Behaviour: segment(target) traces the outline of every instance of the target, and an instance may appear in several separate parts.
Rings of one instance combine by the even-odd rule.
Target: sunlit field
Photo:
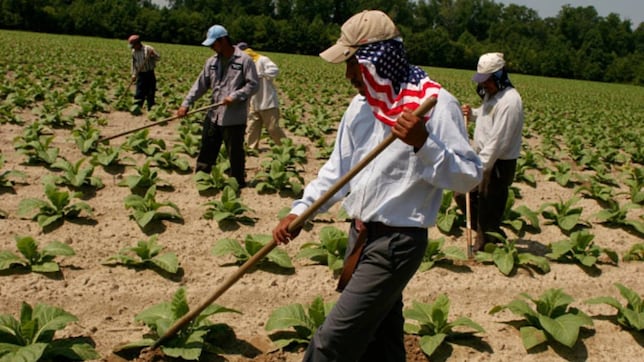
[[[290,140],[276,147],[265,134],[259,151],[249,151],[247,165],[248,187],[238,191],[225,174],[226,157],[222,157],[211,175],[192,172],[199,146],[202,112],[176,121],[173,116],[212,51],[195,39],[195,45],[176,45],[147,42],[162,55],[157,65],[157,105],[149,112],[133,105],[130,78],[130,52],[127,41],[0,30],[2,81],[0,85],[0,315],[18,318],[23,302],[35,306],[38,302],[64,309],[78,318],[59,325],[56,338],[85,337],[104,361],[120,344],[141,340],[153,327],[138,314],[153,306],[185,297],[192,308],[206,298],[222,281],[270,239],[271,229],[331,153],[338,123],[355,90],[344,77],[345,65],[328,64],[318,57],[276,53],[264,48],[254,50],[271,58],[281,69],[276,81],[281,101],[281,124]],[[415,302],[432,303],[443,293],[451,300],[450,320],[465,315],[484,327],[475,341],[436,349],[438,359],[501,361],[604,360],[629,361],[641,358],[642,326],[616,317],[617,310],[605,304],[584,303],[591,298],[610,296],[627,306],[618,284],[630,290],[634,301],[644,293],[642,271],[644,224],[644,87],[529,76],[510,73],[510,78],[522,96],[525,114],[522,152],[503,224],[508,237],[497,250],[479,254],[469,261],[465,255],[465,219],[446,190],[437,225],[430,230],[430,241],[435,247],[405,291],[405,307]],[[309,221],[298,240],[278,249],[215,302],[241,313],[226,311],[209,317],[236,332],[224,342],[207,340],[228,360],[297,361],[311,332],[296,339],[280,339],[270,327],[276,325],[293,333],[292,327],[272,321],[273,311],[294,303],[309,305],[318,296],[327,303],[336,300],[335,284],[342,262],[347,223],[339,205]],[[548,346],[527,350],[524,332],[514,325],[519,316],[505,310],[490,316],[489,310],[507,304],[524,292],[536,298],[560,288],[595,322],[584,326],[569,346],[556,337],[570,334],[564,325],[541,342]],[[476,106],[481,102],[470,79],[476,66],[467,71],[428,66],[422,68],[462,102]],[[26,257],[37,249],[24,237],[33,237],[39,251],[59,252],[46,260]],[[100,139],[160,121],[167,121],[102,143]],[[156,252],[123,257],[139,242]],[[201,350],[186,352],[179,343],[174,352],[198,357]],[[192,109],[210,104],[205,95]],[[66,246],[46,248],[54,240]],[[0,317],[0,345],[5,341]]]

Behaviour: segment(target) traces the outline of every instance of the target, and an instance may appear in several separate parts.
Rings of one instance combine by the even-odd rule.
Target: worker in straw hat
[[[505,235],[500,227],[511,185],[515,176],[516,165],[521,149],[524,118],[521,96],[510,81],[503,53],[491,52],[480,56],[477,66],[477,70],[472,79],[477,85],[477,92],[483,99],[480,107],[472,109],[469,104],[463,104],[462,111],[467,120],[476,122],[473,143],[483,165],[484,173],[482,182],[470,192],[472,224],[477,232],[476,240],[473,246],[474,251],[483,249],[486,243],[492,243],[496,240],[487,233],[493,232]],[[456,194],[455,199],[461,210],[466,208],[465,194]]]
[[[136,106],[142,107],[145,101],[147,101],[147,108],[149,111],[155,103],[156,81],[155,70],[156,62],[160,60],[160,54],[151,46],[142,44],[139,34],[133,34],[128,39],[128,45],[131,49],[132,53],[131,72],[132,82],[136,81],[136,89],[134,97]]]
[[[335,305],[316,332],[305,354],[304,361],[406,361],[403,337],[402,292],[422,261],[428,239],[428,228],[434,225],[445,188],[466,192],[479,182],[482,173],[480,161],[469,144],[458,101],[418,67],[408,63],[398,29],[387,15],[380,11],[365,11],[354,15],[342,25],[340,37],[335,44],[319,55],[330,63],[346,63],[346,77],[359,93],[352,100],[341,120],[332,154],[320,170],[316,178],[307,185],[302,198],[294,202],[289,215],[279,221],[273,232],[274,241],[284,245],[299,234],[299,228],[289,231],[290,224],[385,139],[395,135],[393,142],[329,199],[319,210],[324,211],[344,197],[343,207],[351,219],[347,252],[338,285],[341,294]],[[431,112],[415,115],[412,111],[436,96],[438,101]]]

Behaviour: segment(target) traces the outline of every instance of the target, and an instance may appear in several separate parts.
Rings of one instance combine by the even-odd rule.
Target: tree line
[[[163,8],[149,0],[0,0],[0,28],[125,39],[132,33],[140,33],[144,41],[198,45],[204,39],[206,30],[216,22],[226,27],[234,41],[244,41],[257,49],[276,52],[315,55],[333,43],[339,35],[341,24],[353,14],[364,9],[379,9],[389,14],[401,30],[411,62],[420,65],[468,69],[475,69],[479,54],[490,51],[500,51],[506,54],[509,70],[525,74],[644,85],[644,23],[637,24],[635,30],[630,20],[623,20],[614,12],[602,18],[593,6],[582,7],[562,6],[557,16],[543,19],[531,8],[514,4],[506,5],[489,0],[232,0],[169,0]]]

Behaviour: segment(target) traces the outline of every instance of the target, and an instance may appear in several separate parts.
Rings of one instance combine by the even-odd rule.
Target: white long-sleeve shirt
[[[479,159],[469,144],[458,102],[448,91],[440,90],[438,97],[438,102],[430,114],[430,118],[426,125],[429,135],[424,145],[415,153],[413,147],[397,139],[382,152],[317,211],[325,211],[338,201],[346,196],[343,205],[349,216],[368,222],[378,221],[390,226],[430,227],[434,224],[441,204],[443,189],[450,189],[465,193],[481,181],[482,167]],[[329,159],[320,170],[316,179],[308,184],[301,199],[293,203],[291,212],[300,215],[327,191],[345,174],[391,133],[390,127],[376,120],[364,96],[357,95],[351,102],[340,123],[334,149]]]
[[[521,97],[516,89],[509,87],[496,93],[492,96],[485,95],[482,106],[472,110],[472,118],[476,123],[474,135],[474,147],[477,152],[486,171],[492,168],[497,159],[508,160],[516,159],[520,156],[524,118]]]
[[[260,55],[255,63],[258,76],[259,79],[257,92],[252,96],[250,101],[251,109],[256,111],[260,111],[279,107],[278,95],[275,87],[272,81],[279,75],[279,69],[277,65],[266,56]]]

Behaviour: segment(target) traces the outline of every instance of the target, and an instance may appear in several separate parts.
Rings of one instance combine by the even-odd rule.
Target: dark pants
[[[373,228],[367,223],[368,234],[362,256],[353,274],[334,307],[314,335],[302,360],[315,362],[326,361],[371,361],[402,362],[406,360],[403,328],[404,324],[402,296],[403,290],[421,263],[427,244],[427,229],[415,228],[408,228],[404,231],[396,231]],[[344,260],[356,244],[357,232],[353,224],[349,234],[349,246]]]
[[[139,72],[137,77],[136,84],[136,89],[134,97],[136,102],[133,102],[142,108],[144,101],[147,101],[147,108],[149,111],[155,103],[156,79],[154,71],[150,71],[146,72]]]
[[[216,163],[222,143],[224,144],[228,153],[230,164],[230,175],[235,178],[241,187],[245,186],[245,155],[244,140],[246,125],[223,126],[215,125],[207,116],[203,124],[201,147],[197,160],[196,170],[210,173],[212,166]]]
[[[516,160],[497,160],[493,166],[491,172],[485,174],[482,184],[487,184],[487,188],[486,192],[476,189],[470,192],[470,202],[471,220],[472,228],[477,231],[476,247],[480,249],[486,242],[492,242],[495,241],[485,236],[485,232],[495,232],[504,234],[500,227],[502,221],[509,192],[509,188],[513,181],[516,168]],[[463,213],[465,213],[466,207],[465,194],[455,194],[455,201]]]

